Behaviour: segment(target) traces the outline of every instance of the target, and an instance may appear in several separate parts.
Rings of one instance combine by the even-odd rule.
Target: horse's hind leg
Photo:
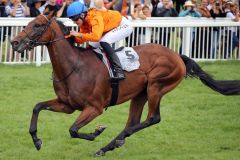
[[[105,154],[105,152],[112,150],[123,145],[125,137],[130,136],[131,132],[130,134],[129,129],[135,126],[140,123],[140,121],[144,105],[145,104],[147,100],[147,96],[145,91],[143,92],[137,96],[133,98],[131,102],[129,116],[128,121],[124,130],[115,138],[107,145],[96,152],[96,156],[101,156]]]
[[[73,110],[64,104],[60,102],[56,99],[52,100],[46,101],[45,102],[41,102],[36,105],[33,110],[31,122],[29,132],[31,134],[33,142],[37,150],[40,150],[41,148],[42,141],[37,136],[37,124],[39,112],[42,110],[47,110],[56,112],[60,112],[69,113],[69,114],[74,112],[74,110]]]
[[[86,107],[85,107],[83,111],[82,111],[80,115],[74,123],[69,130],[70,134],[72,138],[79,138],[88,140],[92,141],[93,140],[103,132],[106,127],[102,126],[101,126],[97,128],[96,129],[94,133],[88,133],[90,134],[83,133],[79,133],[78,130],[86,125],[95,118],[102,113],[102,109],[100,112],[97,108],[90,106]]]
[[[171,82],[170,80],[166,83],[160,83],[156,82],[151,84],[151,83],[148,84],[147,93],[148,105],[149,109],[147,118],[144,122],[140,123],[127,123],[131,125],[128,125],[111,143],[115,144],[114,148],[112,147],[110,150],[111,150],[117,147],[120,147],[124,142],[125,138],[130,136],[135,133],[143,129],[158,123],[161,121],[160,107],[160,103],[162,96],[173,89],[178,85],[181,80],[181,78]],[[104,154],[104,153],[110,149],[106,147],[103,148],[99,151]]]

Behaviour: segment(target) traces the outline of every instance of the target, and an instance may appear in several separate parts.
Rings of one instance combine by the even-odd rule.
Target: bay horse
[[[92,141],[104,131],[105,127],[97,127],[93,133],[80,133],[79,130],[90,122],[95,118],[103,113],[104,109],[109,106],[112,90],[110,84],[108,71],[106,67],[91,49],[80,49],[74,45],[71,39],[64,38],[69,32],[63,24],[56,20],[53,13],[46,15],[40,15],[30,22],[23,31],[18,34],[11,42],[12,46],[15,51],[22,52],[27,49],[31,49],[36,46],[41,45],[46,45],[48,49],[53,69],[53,86],[57,97],[54,99],[38,103],[33,110],[29,132],[31,136],[36,149],[40,150],[42,142],[37,135],[37,123],[40,110],[47,110],[57,112],[62,112],[70,114],[77,110],[81,111],[79,116],[69,129],[70,134],[72,138],[79,138]],[[97,156],[102,156],[107,152],[123,145],[125,141],[125,138],[143,129],[160,122],[161,118],[160,113],[160,102],[163,96],[175,88],[187,75],[195,77],[201,80],[205,85],[218,92],[225,95],[240,95],[240,80],[230,81],[218,81],[213,79],[209,74],[202,70],[196,62],[185,56],[174,53],[172,50],[158,44],[145,44],[133,47],[139,56],[140,68],[131,72],[125,72],[126,79],[119,82],[119,95],[117,101],[118,104],[131,100],[128,120],[125,127],[120,134],[104,147],[95,152]],[[146,120],[142,122],[140,121],[144,106],[148,100],[148,114]]]

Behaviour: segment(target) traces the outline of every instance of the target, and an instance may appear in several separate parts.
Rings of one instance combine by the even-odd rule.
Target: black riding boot
[[[113,48],[106,42],[100,42],[100,44],[103,49],[107,54],[106,54],[109,60],[113,73],[114,77],[111,77],[112,80],[120,80],[125,79],[124,73],[122,69],[121,64],[118,57],[117,56],[114,52],[115,52]]]

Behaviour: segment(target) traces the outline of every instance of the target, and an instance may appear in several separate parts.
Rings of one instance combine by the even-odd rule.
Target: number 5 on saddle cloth
[[[131,47],[121,47],[116,50],[115,49],[115,54],[117,55],[119,59],[123,70],[127,71],[128,72],[133,71],[139,68],[140,64],[139,61],[139,57],[135,50]],[[112,71],[106,55],[100,48],[96,48],[98,49],[94,49],[94,52],[101,55],[101,59],[106,66],[109,72],[110,77],[114,76]]]
[[[127,71],[128,72],[133,71],[139,68],[140,64],[139,61],[139,57],[135,50],[133,48],[129,47],[123,47],[116,49],[114,54],[116,54],[117,55],[119,59],[123,70]],[[116,104],[118,96],[119,88],[119,82],[117,81],[111,81],[112,93],[111,100],[109,106],[113,106]],[[95,49],[93,49],[94,52],[99,55],[100,58],[106,66],[108,70],[110,77],[113,77],[113,72],[110,66],[109,62],[105,53],[99,48]],[[105,110],[107,110],[108,107],[107,106]]]

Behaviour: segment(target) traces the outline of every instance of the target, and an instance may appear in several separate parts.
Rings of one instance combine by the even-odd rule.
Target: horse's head
[[[27,50],[31,50],[32,49],[36,46],[41,45],[48,44],[53,41],[56,35],[56,30],[54,24],[56,21],[53,13],[51,13],[46,16],[44,15],[40,15],[30,22],[25,28],[22,32],[18,33],[18,34],[11,42],[12,46],[15,51],[22,52],[27,49]],[[62,38],[64,37],[63,35]]]

